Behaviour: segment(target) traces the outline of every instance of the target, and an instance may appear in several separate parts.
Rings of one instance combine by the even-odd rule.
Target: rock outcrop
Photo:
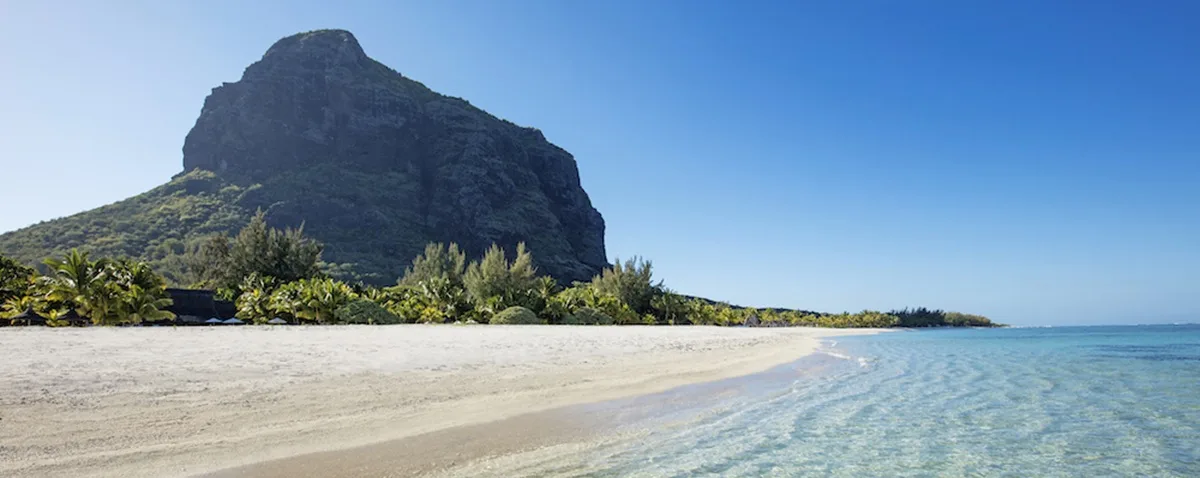
[[[214,88],[184,144],[183,172],[175,180],[201,181],[183,188],[185,193],[223,198],[221,224],[172,234],[188,241],[197,233],[227,226],[230,206],[243,215],[262,208],[275,226],[304,226],[306,233],[327,244],[324,258],[345,274],[383,283],[392,281],[428,241],[457,242],[474,256],[494,242],[512,250],[517,242],[527,242],[541,270],[563,281],[588,279],[606,264],[603,221],[581,186],[574,157],[546,140],[540,131],[501,120],[457,98],[443,96],[369,58],[351,33],[337,29],[298,34],[279,41],[236,82]],[[160,242],[151,237],[142,243],[148,248]]]

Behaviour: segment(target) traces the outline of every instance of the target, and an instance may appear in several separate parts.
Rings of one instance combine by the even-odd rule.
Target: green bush
[[[335,313],[336,318],[340,322],[351,324],[397,324],[404,323],[403,319],[374,302],[366,299],[356,299],[337,309]]]
[[[597,309],[589,307],[581,307],[574,313],[564,318],[562,323],[566,325],[611,325],[615,322],[612,317]]]
[[[899,317],[877,311],[865,310],[856,314],[852,314],[845,312],[833,315],[823,315],[817,318],[816,325],[820,327],[839,328],[885,328],[897,326],[900,322]]]
[[[944,316],[946,325],[958,327],[992,327],[994,324],[986,317],[978,315],[955,312],[945,312]]]
[[[490,324],[497,324],[520,325],[540,324],[545,323],[540,319],[530,310],[524,307],[514,306],[506,309],[498,313],[491,319]]]

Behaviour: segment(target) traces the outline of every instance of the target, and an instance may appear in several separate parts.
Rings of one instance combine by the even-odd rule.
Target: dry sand
[[[872,331],[682,327],[412,326],[132,328],[56,329],[32,328],[0,329],[0,476],[144,477],[189,476],[257,463],[261,465],[221,472],[226,476],[259,476],[269,469],[298,469],[286,463],[303,463],[308,476],[361,476],[370,474],[349,459],[374,460],[386,452],[395,477],[406,459],[379,444],[422,435],[422,444],[453,443],[460,451],[464,435],[478,437],[474,453],[488,448],[489,424],[519,416],[529,417],[526,429],[569,435],[578,431],[570,422],[550,421],[553,408],[663,391],[677,386],[754,373],[814,352],[821,337]],[[472,454],[444,454],[444,447],[428,446],[429,452],[407,447],[409,456],[422,456],[424,464],[471,459]],[[321,456],[326,470],[313,470],[301,456]],[[467,434],[449,435],[448,430],[465,430]],[[327,453],[352,448],[343,455]]]

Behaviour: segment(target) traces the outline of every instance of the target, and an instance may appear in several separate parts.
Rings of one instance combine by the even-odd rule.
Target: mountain
[[[183,146],[183,171],[163,186],[114,204],[0,235],[0,253],[31,263],[76,247],[106,255],[125,255],[150,260],[172,279],[182,280],[182,255],[189,244],[210,233],[238,230],[258,208],[266,212],[268,223],[277,227],[299,227],[326,245],[323,257],[334,276],[377,283],[392,283],[428,241],[457,242],[475,256],[495,241],[510,251],[523,240],[535,255],[539,269],[563,281],[588,279],[605,265],[604,222],[580,184],[576,162],[569,153],[547,141],[540,131],[496,118],[462,99],[441,95],[368,57],[350,31],[326,30],[297,34],[278,41],[236,81],[213,88]]]

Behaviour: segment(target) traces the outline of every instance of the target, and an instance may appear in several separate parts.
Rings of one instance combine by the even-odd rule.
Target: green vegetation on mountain
[[[0,235],[0,252],[24,264],[36,264],[44,258],[62,256],[76,248],[87,251],[97,257],[136,257],[148,263],[175,284],[187,283],[185,255],[189,247],[208,234],[236,230],[247,222],[253,213],[236,205],[247,188],[227,184],[210,172],[196,171],[176,178],[164,185],[137,196],[90,211]]]

